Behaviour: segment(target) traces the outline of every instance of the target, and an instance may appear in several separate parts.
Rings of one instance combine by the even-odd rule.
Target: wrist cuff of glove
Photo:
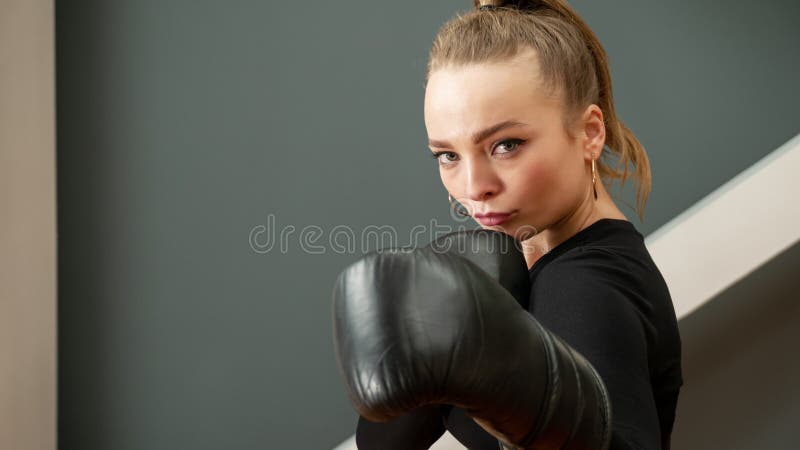
[[[557,336],[542,327],[544,332],[543,339],[548,354],[549,366],[549,384],[540,421],[531,434],[518,444],[514,445],[500,441],[500,449],[505,450],[516,450],[532,448],[541,449],[588,450],[606,450],[609,446],[611,434],[611,405],[606,386],[593,366],[579,353],[565,343]]]

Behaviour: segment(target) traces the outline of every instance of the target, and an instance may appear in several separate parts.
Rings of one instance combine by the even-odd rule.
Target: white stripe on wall
[[[679,320],[684,317],[800,240],[800,208],[796,198],[800,191],[800,136],[799,134],[645,238],[646,245],[667,282]]]

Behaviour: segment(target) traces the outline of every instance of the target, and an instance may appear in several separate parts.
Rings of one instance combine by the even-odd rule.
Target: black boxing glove
[[[390,420],[418,407],[431,404],[449,404],[464,409],[472,419],[507,446],[514,448],[561,449],[607,449],[610,434],[611,410],[604,384],[587,360],[539,324],[522,306],[522,276],[528,273],[517,242],[505,234],[489,230],[477,230],[449,235],[422,249],[391,249],[369,253],[341,273],[335,286],[333,300],[335,353],[351,400],[360,414],[375,423]],[[463,252],[457,247],[442,248],[447,241],[468,244],[475,251]],[[487,243],[507,241],[505,257],[499,245],[488,249]],[[515,259],[521,262],[522,270],[502,265]],[[517,290],[514,296],[503,284]]]

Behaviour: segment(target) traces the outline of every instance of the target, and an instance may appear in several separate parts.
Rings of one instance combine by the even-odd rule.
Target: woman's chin
[[[514,223],[509,223],[494,227],[490,227],[492,228],[505,233],[513,237],[519,241],[524,241],[533,237],[538,234],[538,230],[533,225]]]

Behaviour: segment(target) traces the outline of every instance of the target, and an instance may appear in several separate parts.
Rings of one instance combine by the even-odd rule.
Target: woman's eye
[[[452,152],[436,152],[432,154],[433,158],[437,159],[440,165],[448,165],[453,163],[456,159],[457,155]]]
[[[497,154],[501,155],[511,153],[517,150],[519,146],[525,142],[523,139],[507,139],[497,143],[494,147],[493,154]],[[458,160],[458,156],[456,153],[447,151],[433,152],[432,157],[437,160],[441,166],[448,166],[453,164]]]
[[[505,148],[507,150],[498,152],[501,154],[509,153],[517,149],[518,146],[525,142],[520,139],[508,139],[499,142],[495,147],[495,149],[501,148]]]

